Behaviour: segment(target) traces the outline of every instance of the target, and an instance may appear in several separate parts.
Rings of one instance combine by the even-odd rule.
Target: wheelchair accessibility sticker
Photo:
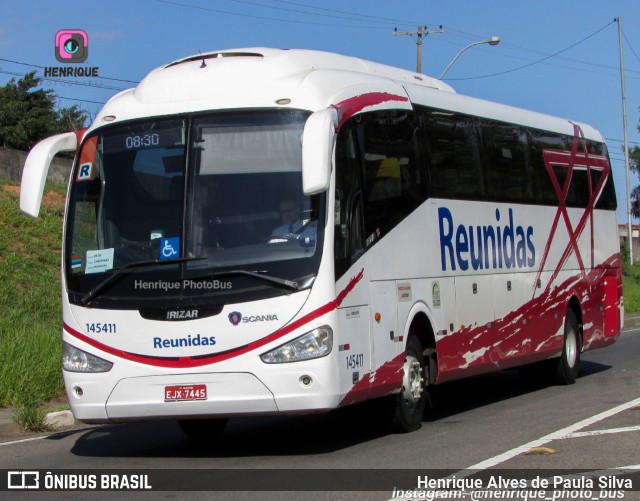
[[[174,259],[179,258],[180,246],[180,237],[173,237],[169,238],[161,238],[160,243],[160,259]]]

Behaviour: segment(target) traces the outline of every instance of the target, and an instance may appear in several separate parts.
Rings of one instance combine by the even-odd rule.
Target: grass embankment
[[[65,186],[47,184],[39,218],[35,219],[25,216],[18,209],[19,187],[16,183],[0,181],[0,312],[0,406],[12,405],[24,409],[30,409],[44,401],[60,396],[64,389],[61,372],[61,318],[59,270],[61,242],[62,216],[64,208]]]
[[[623,290],[624,298],[625,314],[640,313],[640,263],[636,262],[632,267],[629,263],[628,253],[623,253]]]
[[[0,402],[0,406],[13,405],[30,412],[43,401],[60,396],[64,390],[61,372],[61,318],[59,272],[62,216],[64,205],[65,186],[47,184],[39,218],[33,219],[22,214],[18,208],[19,186],[15,183],[0,181],[0,313]],[[624,268],[624,286],[625,310],[627,314],[640,312],[640,263],[633,266],[626,264]],[[628,258],[623,257],[623,262],[628,263]]]

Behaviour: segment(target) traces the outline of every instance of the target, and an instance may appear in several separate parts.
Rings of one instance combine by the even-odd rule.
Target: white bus
[[[229,417],[325,411],[383,396],[395,429],[413,431],[421,424],[428,386],[486,372],[522,366],[535,367],[537,374],[572,384],[578,373],[581,352],[613,344],[620,333],[623,315],[621,266],[611,168],[602,135],[587,125],[463,96],[442,82],[420,74],[349,57],[315,51],[254,48],[208,53],[182,59],[152,71],[138,86],[112,97],[87,130],[47,138],[31,150],[22,176],[21,210],[37,217],[50,159],[59,151],[77,151],[68,189],[62,258],[63,366],[68,398],[75,417],[89,424],[175,418],[189,436],[219,434]]]

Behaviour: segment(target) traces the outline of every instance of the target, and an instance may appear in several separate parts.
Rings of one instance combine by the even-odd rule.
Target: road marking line
[[[627,432],[636,431],[640,431],[640,426],[631,426],[629,427],[617,428],[602,430],[595,430],[591,431],[579,432],[572,433],[565,437],[560,437],[560,439],[567,439],[594,436],[609,434],[613,434]]]
[[[47,438],[52,435],[45,435],[47,436],[42,436],[29,438],[18,440],[6,442],[2,442],[1,441],[0,446],[14,445],[15,444],[23,443],[40,440]]]
[[[640,404],[640,398],[624,403],[601,413],[590,417],[525,444],[483,461],[471,466],[466,469],[467,473],[463,470],[457,474],[458,478],[460,475],[467,476],[478,471],[487,469],[509,460],[516,456],[527,452],[529,449],[542,446],[551,441],[564,438],[582,429],[630,408],[636,405]]]

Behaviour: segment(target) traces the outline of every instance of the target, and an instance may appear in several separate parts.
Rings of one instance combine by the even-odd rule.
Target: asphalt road
[[[93,469],[98,472],[116,469],[121,471],[171,469],[238,469],[242,479],[242,492],[191,492],[188,499],[310,499],[391,499],[392,487],[374,492],[342,491],[346,477],[357,478],[354,469],[447,470],[463,478],[465,468],[491,469],[563,471],[568,468],[589,471],[626,467],[640,468],[640,329],[625,331],[616,344],[608,348],[583,354],[580,376],[576,384],[568,386],[543,386],[524,383],[516,371],[506,371],[439,386],[432,394],[433,409],[426,414],[422,429],[410,434],[386,434],[377,424],[372,407],[365,406],[317,416],[233,420],[221,438],[213,444],[198,443],[185,437],[175,423],[167,422],[90,427],[42,437],[0,443],[0,469],[20,470]],[[280,473],[266,472],[286,492],[253,492],[264,478],[245,472],[250,469],[278,469]],[[171,483],[173,491],[188,490],[198,481],[193,475],[178,475]],[[66,499],[86,499],[87,492],[46,493],[47,498]],[[135,497],[162,498],[183,498],[179,492],[137,493]],[[303,492],[305,479],[324,485],[329,492]],[[290,476],[290,470],[300,468],[318,470],[303,479]],[[554,454],[525,454],[530,450],[542,447],[552,449]],[[11,491],[10,496],[30,499],[35,493]],[[122,493],[103,493],[100,498],[120,499]],[[640,499],[640,492],[625,492],[625,499]],[[375,486],[381,472],[372,472],[370,485]],[[636,475],[634,485],[640,489],[640,479]]]

